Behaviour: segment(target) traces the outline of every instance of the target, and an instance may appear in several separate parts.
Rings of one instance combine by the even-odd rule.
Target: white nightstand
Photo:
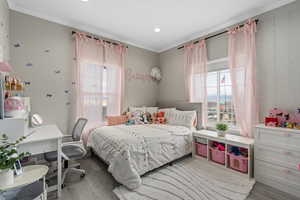
[[[218,166],[222,166],[226,169],[234,171],[239,172],[230,168],[230,164],[229,149],[231,146],[240,147],[244,148],[248,150],[248,168],[247,173],[241,173],[239,174],[247,176],[250,178],[254,177],[253,176],[253,150],[254,140],[250,138],[228,134],[227,133],[225,137],[219,137],[217,133],[217,132],[205,130],[199,130],[201,131],[197,131],[193,132],[193,142],[192,153],[194,158],[205,160],[212,163],[213,165],[216,162],[212,162],[211,155],[211,147],[213,142],[217,142],[225,144],[225,152],[224,150],[225,157],[225,163],[223,164],[215,164]],[[206,157],[202,157],[196,154],[196,143],[200,141],[198,140],[203,141],[207,144],[206,149],[207,147],[207,155]]]
[[[6,200],[22,199],[23,200],[47,200],[47,192],[46,188],[45,177],[48,171],[48,167],[43,165],[29,165],[31,166],[27,166],[23,167],[23,173],[20,175],[15,177],[14,184],[12,185],[7,186],[3,187],[0,187],[0,198],[1,200],[1,195]]]

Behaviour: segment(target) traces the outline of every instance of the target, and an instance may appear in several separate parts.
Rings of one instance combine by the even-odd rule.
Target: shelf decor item
[[[14,142],[10,142],[8,138],[4,133],[0,138],[0,187],[4,186],[11,185],[14,183],[14,171],[15,163],[20,160],[21,160],[25,157],[30,155],[29,153],[25,152],[19,154],[17,150],[17,145],[27,137],[21,137]]]
[[[223,123],[220,123],[216,124],[216,127],[218,134],[219,137],[225,137],[225,134],[228,129],[228,125]]]

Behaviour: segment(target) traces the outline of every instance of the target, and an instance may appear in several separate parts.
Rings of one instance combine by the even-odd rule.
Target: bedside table
[[[15,176],[14,183],[14,184],[3,187],[0,187],[0,199],[3,198],[6,200],[22,199],[27,200],[47,200],[47,192],[46,188],[45,177],[48,171],[48,167],[43,165],[29,165],[31,166],[27,166],[23,167],[23,172],[20,176]]]

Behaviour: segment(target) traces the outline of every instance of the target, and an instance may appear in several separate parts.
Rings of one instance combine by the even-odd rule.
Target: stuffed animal
[[[164,116],[165,116],[165,112],[160,112],[153,114],[153,122],[156,124],[165,124],[166,122],[166,120]]]
[[[133,120],[135,125],[144,124],[143,113],[140,111],[135,111],[131,113],[131,118],[129,119]]]
[[[292,119],[293,123],[297,124],[295,125],[300,125],[300,108],[297,108],[297,110],[293,116]]]
[[[278,124],[280,127],[284,127],[286,122],[289,122],[290,118],[290,116],[288,112],[287,111],[276,108],[273,108],[269,113],[269,117],[273,118],[277,118],[278,120]]]
[[[149,112],[145,112],[143,115],[143,120],[145,124],[151,124],[153,120],[152,121],[152,117],[150,113]]]
[[[275,117],[265,117],[265,126],[275,127],[278,126],[278,119]]]

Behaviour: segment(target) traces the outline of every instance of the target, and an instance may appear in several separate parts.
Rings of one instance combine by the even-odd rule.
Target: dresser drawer
[[[262,145],[266,145],[273,146],[277,148],[283,147],[284,148],[294,150],[292,149],[300,150],[300,134],[295,133],[288,131],[281,130],[265,129],[259,128],[255,133],[255,143]]]
[[[264,146],[256,144],[254,150],[255,159],[262,161],[265,161],[271,163],[275,165],[279,165],[285,167],[296,170],[298,170],[298,166],[300,165],[300,151],[290,150],[282,148],[277,148],[265,145]]]
[[[254,168],[255,174],[255,178],[266,178],[274,180],[282,184],[292,185],[296,187],[300,190],[300,171],[294,170],[268,163],[263,161],[255,160],[255,170]]]
[[[282,184],[282,182],[278,182],[277,179],[272,178],[274,177],[267,177],[263,175],[261,176],[256,176],[255,179],[256,181],[270,186],[284,192],[294,196],[300,198],[300,190],[298,185],[290,184]]]

